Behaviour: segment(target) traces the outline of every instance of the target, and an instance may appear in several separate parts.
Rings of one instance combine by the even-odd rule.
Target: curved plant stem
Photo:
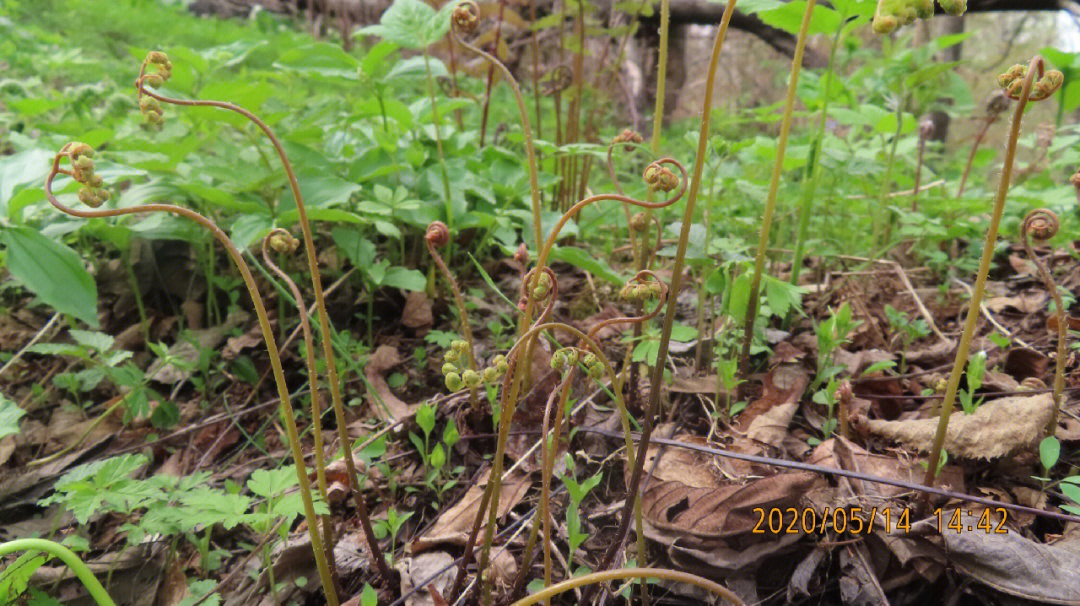
[[[202,215],[188,208],[168,204],[154,203],[118,209],[90,211],[75,210],[64,205],[57,200],[52,191],[52,183],[56,175],[60,173],[60,160],[68,155],[69,143],[55,156],[52,169],[45,181],[45,194],[53,206],[66,214],[83,218],[100,218],[150,212],[166,212],[190,219],[209,231],[222,245],[239,270],[253,303],[270,359],[292,456],[296,465],[296,471],[313,550],[326,597],[330,606],[337,606],[338,601],[319,531],[319,519],[315,512],[294,413],[272,327],[267,316],[263,300],[248,266],[240,252],[220,227]]]
[[[775,160],[763,216],[744,323],[744,333],[739,365],[739,378],[746,381],[749,368],[749,360],[759,297],[759,290],[764,269],[765,252],[768,246],[771,225],[783,169],[783,163],[792,120],[794,102],[811,19],[816,0],[808,0],[801,25],[793,58]],[[692,216],[688,215],[684,221],[688,224]],[[701,137],[706,138],[707,132],[703,130]],[[688,229],[684,226],[684,238]]]
[[[325,465],[325,453],[322,426],[322,407],[320,391],[318,387],[318,372],[315,360],[313,336],[305,303],[302,294],[294,281],[271,259],[269,247],[275,238],[286,243],[286,247],[293,248],[292,243],[299,244],[288,231],[282,228],[274,228],[262,240],[262,253],[264,264],[280,279],[285,283],[296,302],[302,334],[304,340],[306,361],[311,387],[312,427],[315,455],[316,476],[319,492],[324,502],[329,504]],[[329,516],[323,518],[323,531],[324,545],[332,550],[333,539]],[[335,569],[332,552],[327,554],[332,571]]]
[[[1067,315],[1061,295],[1045,262],[1036,255],[1030,242],[1032,235],[1043,241],[1053,237],[1058,232],[1060,224],[1056,214],[1047,209],[1034,209],[1026,215],[1021,225],[1020,234],[1026,253],[1037,268],[1043,282],[1052,297],[1056,307],[1057,333],[1057,346],[1053,387],[1054,409],[1047,427],[1047,435],[1052,437],[1056,434],[1058,412],[1061,406],[1062,393],[1064,388],[1064,372],[1068,326]]]
[[[436,144],[445,201],[445,208],[447,225],[452,230],[454,222],[449,176],[447,171],[441,133],[441,121],[436,100],[434,83],[430,67],[429,56],[425,48],[423,54],[427,86],[432,109]]]
[[[519,363],[522,352],[528,352],[537,336],[548,330],[562,330],[580,339],[599,360],[612,384],[616,384],[617,378],[612,365],[601,349],[592,338],[574,327],[559,322],[545,322],[533,326],[515,344],[505,356],[511,367],[507,373],[502,391],[503,395],[498,437],[488,489],[490,496],[486,512],[488,520],[485,530],[478,567],[481,575],[487,568],[498,515],[498,506],[505,453],[512,417],[517,403],[521,385],[520,375],[516,370],[529,362],[527,357],[523,364]],[[630,433],[629,414],[620,393],[615,393],[616,404],[622,422],[625,442],[628,449],[632,449],[633,444]],[[483,587],[483,604],[491,604],[491,583],[485,583]],[[485,512],[482,507],[477,513],[474,529],[478,527]],[[469,545],[466,549],[466,555],[473,548]]]
[[[528,113],[520,87],[510,71],[498,59],[482,50],[463,40],[453,25],[451,31],[457,42],[475,54],[483,58],[498,69],[511,88],[522,120],[523,136],[525,144],[530,183],[530,190],[535,240],[538,246],[542,236],[541,204],[536,155]],[[524,317],[522,326],[527,326],[531,319]],[[467,9],[468,3],[463,3],[458,9]]]
[[[1004,207],[1007,193],[1009,189],[1024,110],[1029,102],[1036,72],[1041,76],[1043,71],[1043,59],[1036,55],[1029,64],[1012,120],[999,186],[994,203],[990,225],[987,231],[979,267],[956,355],[943,399],[939,408],[940,413],[938,427],[929,455],[927,471],[923,484],[930,486],[934,484],[950,417],[955,401],[960,380],[964,372],[979,313]],[[924,494],[922,503],[925,510],[929,505],[929,495]]]
[[[44,539],[30,538],[18,539],[0,544],[0,558],[14,553],[28,551],[42,551],[59,559],[73,572],[90,594],[98,606],[115,606],[115,603],[88,567],[76,554],[66,547],[58,543]]]
[[[352,484],[358,516],[373,560],[382,577],[388,581],[393,577],[375,537],[357,473],[347,428],[341,389],[332,341],[332,335],[310,223],[298,182],[291,164],[279,139],[267,124],[251,112],[233,103],[210,100],[182,100],[165,97],[147,89],[144,85],[145,62],[136,86],[141,94],[145,94],[161,102],[184,106],[203,106],[220,108],[238,113],[252,122],[267,136],[279,157],[287,176],[295,201],[313,288],[313,293],[318,314],[321,340],[337,428],[349,480]]]
[[[562,430],[562,426],[567,402],[577,369],[576,364],[567,373],[561,384],[549,397],[543,419],[541,436],[551,441],[542,451],[542,487],[538,515],[543,524],[544,577],[546,586],[551,584],[551,564],[550,547],[551,543],[550,510],[550,481],[554,474],[554,460]],[[662,310],[668,294],[666,286],[656,273],[643,269],[630,282],[643,281],[647,278],[651,278],[660,286],[660,297],[654,310],[644,315],[633,317],[619,317],[607,319],[596,324],[590,329],[587,336],[590,343],[595,343],[596,334],[605,327],[615,324],[635,323],[639,325],[656,317]],[[644,554],[644,536],[640,514],[640,496],[635,498],[635,514],[639,553]],[[628,438],[631,434],[628,415],[624,405],[619,407],[624,436]],[[559,397],[559,406],[554,410],[555,418],[549,434],[549,420],[552,416],[550,410],[557,393]],[[631,442],[627,442],[627,452],[628,464],[632,468],[635,462],[635,456]],[[621,395],[622,390],[613,381],[614,393]]]
[[[715,36],[707,73],[701,123],[695,160],[676,254],[672,268],[672,277],[658,349],[657,361],[652,373],[648,407],[645,414],[642,436],[629,482],[626,501],[615,537],[596,568],[597,572],[606,570],[611,564],[629,528],[632,507],[636,500],[628,496],[638,494],[644,470],[644,457],[654,426],[654,418],[658,412],[663,373],[675,316],[675,304],[680,290],[685,257],[696,200],[700,189],[701,177],[707,151],[716,69],[737,0],[728,0]],[[587,590],[583,598],[587,603],[593,591]]]
[[[626,568],[617,570],[596,572],[578,577],[553,585],[513,603],[513,606],[530,606],[565,592],[584,586],[589,586],[614,580],[638,578],[643,580],[647,578],[656,578],[676,582],[691,584],[706,590],[723,598],[735,606],[745,606],[744,602],[728,589],[710,580],[690,573],[668,569],[634,568]]]
[[[460,289],[452,273],[438,252],[436,248],[449,244],[451,238],[448,226],[437,221],[428,226],[425,236],[425,243],[431,257],[450,286],[459,315],[462,334],[468,345],[468,365],[470,369],[477,371],[477,364],[474,351],[475,346],[467,311]],[[474,387],[470,389],[470,403],[474,409],[479,410],[478,388]]]
[[[495,68],[493,64],[489,64],[486,81],[485,93],[482,108],[479,146],[483,149],[486,134],[494,75]],[[498,55],[498,47],[501,36],[501,31],[506,3],[506,0],[499,0],[494,36],[491,45],[491,53],[494,57]]]

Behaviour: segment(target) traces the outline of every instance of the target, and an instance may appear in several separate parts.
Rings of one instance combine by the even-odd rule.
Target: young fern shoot
[[[1045,262],[1036,255],[1031,243],[1032,239],[1043,241],[1048,240],[1056,235],[1059,230],[1060,224],[1057,215],[1050,210],[1042,208],[1030,211],[1025,217],[1020,228],[1020,236],[1027,255],[1035,265],[1044,284],[1048,290],[1055,304],[1055,312],[1057,328],[1057,344],[1053,390],[1054,409],[1047,427],[1047,435],[1053,437],[1057,428],[1057,416],[1060,408],[1064,384],[1064,372],[1068,326],[1068,314],[1064,307],[1061,295]]]
[[[1037,102],[1050,97],[1062,84],[1063,74],[1055,70],[1046,71],[1042,57],[1036,55],[1027,66],[1015,65],[999,77],[998,82],[1008,97],[1017,101],[1007,142],[1004,163],[979,266],[961,337],[952,369],[940,407],[939,423],[931,448],[924,485],[933,486],[937,473],[951,412],[956,400],[958,387],[966,366],[971,343],[974,337],[978,317],[1006,199],[1009,189],[1024,110],[1029,102]],[[923,500],[923,509],[929,506],[929,495],[925,494]]]
[[[286,174],[296,205],[319,321],[320,334],[334,413],[348,477],[352,485],[358,515],[364,530],[371,556],[382,577],[388,581],[392,578],[392,573],[375,540],[366,504],[362,495],[348,432],[341,389],[332,341],[332,334],[311,227],[297,178],[282,144],[271,128],[262,120],[249,111],[235,104],[213,100],[184,100],[167,97],[153,91],[171,74],[172,65],[165,53],[153,50],[143,62],[135,84],[138,94],[140,108],[151,124],[161,125],[162,118],[161,103],[183,106],[215,107],[240,114],[257,126],[272,144]],[[152,64],[157,71],[146,72]]]
[[[291,452],[294,459],[309,534],[320,578],[328,603],[332,606],[337,606],[338,600],[319,529],[320,520],[316,514],[292,405],[273,331],[260,293],[249,268],[241,253],[221,228],[208,218],[190,209],[170,204],[154,203],[131,207],[88,211],[72,209],[59,201],[52,192],[52,184],[57,175],[64,174],[82,184],[78,196],[83,203],[92,208],[100,207],[109,198],[101,177],[94,172],[93,149],[84,143],[74,142],[66,145],[54,157],[52,169],[46,178],[44,189],[47,199],[56,209],[69,215],[84,218],[103,218],[150,212],[166,212],[190,219],[209,231],[223,246],[237,267],[252,300],[270,359],[278,394],[281,412]],[[172,68],[163,53],[151,53],[147,60],[168,68]],[[160,123],[161,115],[160,111],[151,113],[151,120]],[[60,162],[66,158],[72,166],[70,170],[62,168]]]

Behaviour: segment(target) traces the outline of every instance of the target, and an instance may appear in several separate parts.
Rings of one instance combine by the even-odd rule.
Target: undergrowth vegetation
[[[160,548],[172,589],[167,603],[399,603],[424,590],[438,603],[595,603],[603,595],[648,603],[660,592],[689,584],[738,604],[750,594],[701,569],[682,566],[665,548],[705,540],[675,521],[698,497],[665,505],[655,491],[673,483],[657,463],[680,426],[745,459],[717,490],[747,486],[770,506],[808,511],[809,471],[901,487],[923,496],[892,495],[891,510],[944,524],[940,497],[1071,523],[1080,509],[1070,408],[1074,293],[1054,281],[1078,255],[1068,236],[1080,228],[1080,132],[1069,121],[1080,104],[1080,56],[1047,47],[977,87],[941,56],[971,33],[916,40],[912,23],[935,14],[931,0],[729,1],[715,30],[697,118],[664,123],[669,1],[615,4],[618,21],[584,0],[527,19],[503,2],[394,0],[378,22],[355,30],[356,46],[314,39],[292,18],[255,9],[245,20],[199,19],[178,4],[149,0],[0,1],[0,309],[34,330],[0,346],[0,469],[12,488],[0,495],[52,521],[2,544],[0,600],[55,604],[34,574],[55,557],[72,570],[98,605],[113,604],[111,566],[104,586],[79,556]],[[794,37],[790,70],[777,63],[775,104],[718,85],[730,22],[736,8]],[[626,43],[655,9],[660,15],[656,104],[648,137],[628,129],[617,85]],[[1004,502],[964,493],[949,465],[1008,452],[1040,468],[1018,476],[1044,494],[1042,501]],[[1047,298],[1024,313],[1048,316],[1033,347],[996,321],[984,302],[988,281],[1005,280],[1007,266],[1027,276]],[[900,441],[926,471],[867,474],[837,461]],[[993,455],[974,436],[1017,393],[1038,427],[1018,438],[996,436]],[[904,300],[850,294],[853,278],[898,279]],[[1044,366],[1009,384],[1001,379],[1017,343]],[[527,57],[509,69],[503,21],[516,25]],[[934,113],[974,123],[974,135],[957,144]],[[1053,121],[1033,128],[1026,106],[1057,104]],[[880,423],[927,421],[918,439]],[[828,59],[822,68],[803,65],[811,41]],[[713,110],[721,97],[742,101],[738,111]],[[963,14],[964,1],[938,1],[945,13]],[[726,538],[742,520],[703,530]],[[1003,154],[985,141],[1006,130]],[[949,425],[957,401],[966,426]],[[437,545],[442,559],[416,563]],[[786,429],[802,405],[798,432]]]

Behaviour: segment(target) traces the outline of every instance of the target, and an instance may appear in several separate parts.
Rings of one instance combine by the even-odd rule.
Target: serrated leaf
[[[114,338],[107,334],[95,331],[87,331],[75,329],[71,329],[69,333],[74,340],[80,345],[90,348],[99,352],[104,352],[111,349],[114,343]]]
[[[298,484],[295,465],[291,465],[271,470],[260,469],[253,471],[251,477],[247,483],[247,487],[254,494],[264,498],[270,498],[281,494]]]
[[[450,30],[450,14],[458,4],[457,0],[449,2],[437,11],[420,0],[397,0],[383,13],[379,24],[366,27],[358,31],[362,34],[375,35],[407,48],[423,49],[439,41]]]

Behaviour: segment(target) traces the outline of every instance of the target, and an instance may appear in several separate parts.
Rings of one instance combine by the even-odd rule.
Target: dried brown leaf
[[[781,364],[773,369],[765,376],[762,397],[750,404],[744,413],[738,417],[738,425],[745,428],[746,437],[778,449],[782,445],[792,418],[798,408],[798,403],[809,382],[809,378],[801,366],[794,364]]]
[[[434,323],[432,311],[432,305],[423,291],[410,292],[407,296],[405,304],[402,310],[401,320],[401,324],[410,328],[418,328],[430,326]]]
[[[379,418],[391,421],[395,421],[413,414],[418,405],[411,405],[404,402],[395,396],[390,389],[383,375],[392,368],[401,363],[401,359],[396,348],[390,345],[380,345],[370,357],[365,369],[365,375],[375,393],[370,400],[373,411]]]
[[[955,412],[950,418],[944,447],[951,457],[971,459],[992,459],[1033,448],[1043,436],[1053,410],[1053,398],[1048,392],[1035,395],[1005,397],[985,403],[971,415]],[[881,421],[857,417],[853,420],[860,431],[895,441],[921,452],[929,452],[938,424],[937,418],[903,421]]]
[[[658,482],[649,486],[642,497],[642,512],[647,523],[646,534],[666,538],[666,542],[681,538],[681,544],[689,547],[706,548],[718,540],[750,533],[760,519],[754,508],[783,508],[796,505],[803,495],[822,481],[814,474],[803,472],[780,474],[751,481],[745,484],[734,484],[711,488],[694,488],[678,482]]]
[[[1080,605],[1080,551],[1063,546],[1040,544],[1017,532],[1001,534],[973,531],[960,533],[942,532],[942,537],[952,565],[962,573],[1007,594],[1046,604]],[[971,512],[963,511],[961,522],[964,527],[976,528],[981,515],[979,511]]]
[[[477,510],[490,477],[490,468],[468,490],[456,504],[444,510],[437,520],[424,535],[413,540],[409,548],[413,554],[428,550],[437,545],[448,544],[464,547],[474,522]],[[498,514],[501,518],[520,502],[530,487],[531,483],[525,474],[515,471],[501,482]]]
[[[405,606],[436,606],[436,602],[426,587],[434,586],[440,595],[448,591],[453,580],[454,568],[450,565],[454,562],[454,558],[444,551],[426,553],[410,558],[403,558],[395,564],[395,568],[401,573],[401,594],[403,595],[414,590],[421,583],[429,582],[425,586],[405,600]],[[427,581],[443,569],[447,570],[433,581]]]

